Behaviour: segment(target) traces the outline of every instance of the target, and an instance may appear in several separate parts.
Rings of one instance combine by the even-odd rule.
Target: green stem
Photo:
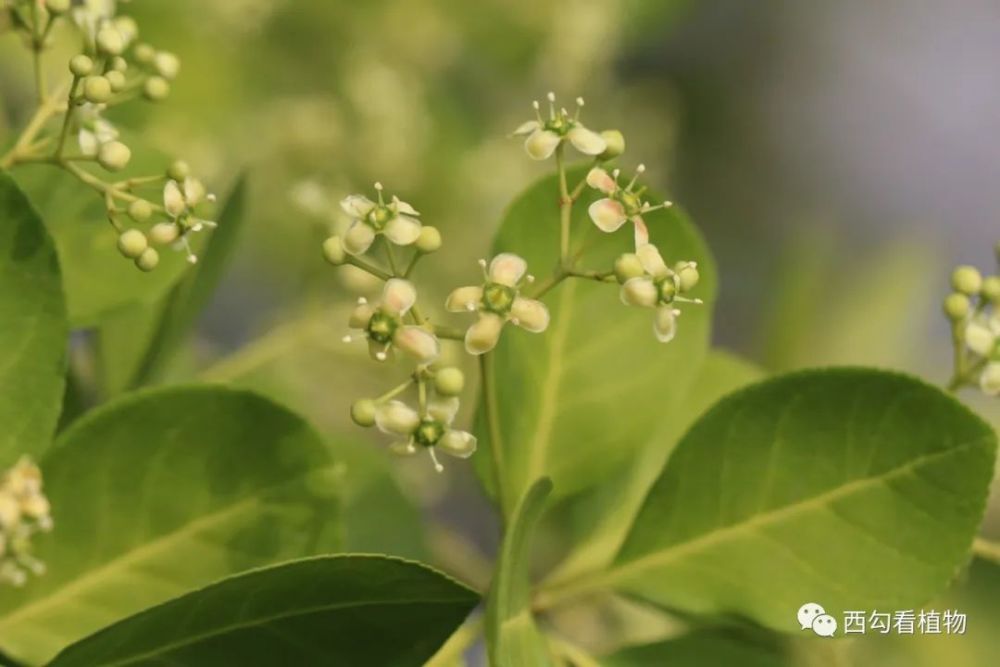
[[[460,341],[464,340],[465,335],[465,331],[457,328],[435,325],[433,327],[433,333],[439,338]]]
[[[993,563],[1000,566],[1000,543],[995,542],[978,536],[973,542],[972,548],[972,552],[975,556]]]
[[[42,58],[42,53],[45,35],[47,35],[48,27],[43,31],[40,22],[39,3],[32,1],[31,5],[32,31],[31,40],[32,57],[36,91],[36,97],[39,105],[45,105],[47,96],[45,76]]]
[[[391,274],[359,258],[352,255],[347,255],[345,259],[345,263],[356,267],[384,281],[387,281],[393,277]]]
[[[549,642],[550,648],[555,656],[560,659],[565,664],[575,667],[601,667],[601,663],[593,656],[583,648],[573,643],[557,637],[549,636]]]
[[[445,643],[434,656],[425,663],[423,667],[452,667],[459,662],[463,655],[481,636],[484,624],[483,615],[478,615],[464,623]]]
[[[493,356],[491,352],[479,355],[480,377],[483,406],[490,442],[490,450],[493,460],[493,478],[498,505],[501,509],[501,516],[505,519],[507,508],[504,501],[503,485],[505,466],[503,447],[499,425],[499,419],[496,393],[494,387]]]
[[[567,177],[564,159],[564,146],[560,142],[555,154],[558,174],[560,202],[560,265],[566,267],[570,258],[570,229],[573,200],[568,190]]]
[[[77,106],[74,101],[78,93],[81,80],[79,76],[74,76],[71,83],[69,91],[67,95],[67,108],[60,131],[59,138],[54,155],[58,158],[62,156],[63,154],[71,125],[72,119],[75,113]]]

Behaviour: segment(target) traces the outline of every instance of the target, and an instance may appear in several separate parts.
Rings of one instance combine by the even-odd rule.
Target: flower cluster
[[[955,367],[951,388],[956,389],[967,384],[977,384],[984,393],[991,396],[1000,395],[1000,275],[983,276],[977,268],[970,266],[959,266],[952,272],[951,281],[954,292],[947,297],[944,304],[945,313],[952,324],[953,341],[955,346]],[[1000,243],[995,250],[1000,265]]]
[[[9,0],[2,9],[32,51],[36,76],[37,111],[13,147],[0,158],[0,168],[7,169],[26,163],[48,164],[62,169],[101,195],[109,221],[118,235],[118,250],[141,270],[152,271],[160,262],[158,246],[169,245],[186,252],[189,262],[197,261],[189,243],[189,234],[214,225],[198,217],[193,210],[203,201],[212,201],[202,184],[191,176],[185,163],[178,161],[161,174],[106,181],[102,174],[124,171],[132,161],[132,150],[122,139],[120,131],[106,116],[106,111],[141,97],[153,103],[165,100],[180,69],[179,57],[139,40],[139,27],[133,18],[118,14],[115,0]],[[61,85],[49,88],[42,56],[51,45],[53,30],[60,22],[75,26],[80,37],[80,51],[68,61],[67,78]],[[141,194],[147,187],[162,191],[162,204]],[[133,225],[151,225],[147,233]],[[75,137],[78,150],[72,150],[70,138]]]
[[[13,467],[0,475],[0,584],[23,585],[29,573],[39,575],[44,572],[44,565],[31,555],[31,544],[33,536],[40,532],[46,532],[53,529],[49,503],[42,490],[42,476],[37,466],[25,456]]]

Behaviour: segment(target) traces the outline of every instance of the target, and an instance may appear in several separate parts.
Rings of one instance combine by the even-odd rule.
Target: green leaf
[[[749,667],[790,667],[796,663],[788,650],[771,637],[761,637],[735,629],[723,629],[710,628],[696,631],[678,638],[653,644],[631,647],[602,659],[602,667],[702,667],[706,665]]]
[[[489,355],[490,390],[496,395],[500,456],[493,456],[481,409],[479,431],[482,453],[476,457],[477,469],[486,486],[493,488],[494,460],[500,460],[508,516],[512,505],[538,477],[550,476],[558,495],[567,496],[606,479],[611,472],[627,464],[666,416],[663,406],[675,403],[693,382],[707,350],[711,305],[685,306],[676,339],[668,344],[659,343],[653,336],[653,310],[623,306],[617,286],[571,278],[544,297],[551,313],[551,324],[544,334],[531,334],[510,325],[504,332],[496,351]],[[529,188],[508,210],[494,244],[494,252],[508,251],[523,255],[540,281],[557,265],[559,243],[558,190],[554,175]],[[715,268],[702,238],[681,211],[676,207],[645,215],[654,242],[668,261],[697,260],[702,279],[693,294],[711,304],[716,290]],[[600,232],[588,217],[587,206],[598,196],[588,187],[574,209],[572,247],[583,250],[582,267],[607,270],[621,253],[635,250],[630,225],[613,235]],[[580,168],[570,172],[571,185],[587,173]]]
[[[22,454],[39,455],[48,447],[59,416],[64,386],[66,349],[68,331],[59,264],[52,241],[39,218],[24,195],[6,174],[0,173],[0,470],[9,466]]]
[[[531,593],[530,570],[532,546],[536,527],[543,513],[552,485],[549,479],[541,479],[534,484],[520,502],[506,530],[494,578],[487,602],[486,633],[490,663],[496,667],[521,667],[527,665],[543,667],[552,663],[543,637],[536,626],[531,607]]]
[[[31,663],[44,661],[68,644],[127,615],[233,573],[287,559],[340,550],[343,541],[339,513],[342,469],[335,466],[323,441],[301,418],[268,400],[249,393],[213,387],[193,387],[144,392],[115,401],[85,416],[64,433],[42,463],[46,492],[52,504],[54,531],[37,539],[37,555],[47,564],[48,572],[19,590],[5,590],[0,600],[0,649]]]
[[[572,509],[576,525],[580,526],[580,533],[567,559],[548,579],[553,583],[569,580],[584,573],[601,570],[611,563],[621,547],[650,489],[662,471],[674,447],[693,422],[723,396],[763,377],[762,370],[724,351],[713,351],[708,356],[688,392],[674,403],[663,405],[664,412],[676,417],[662,420],[638,452],[631,465],[589,494],[574,500]]]
[[[157,379],[185,339],[217,288],[238,238],[244,217],[246,193],[246,179],[244,175],[238,180],[220,213],[217,230],[213,232],[198,264],[191,268],[173,288],[163,303],[153,305],[136,304],[108,318],[100,330],[100,347],[106,383],[112,392],[142,385]]]
[[[799,633],[795,610],[808,601],[820,603],[836,619],[847,609],[903,609],[916,607],[944,589],[969,557],[970,545],[981,520],[995,456],[996,436],[988,425],[942,391],[905,376],[875,370],[847,368],[791,374],[752,386],[723,399],[688,431],[648,496],[621,552],[602,583],[661,605],[697,614],[738,614],[775,629]]]
[[[120,667],[159,664],[189,667],[311,665],[354,665],[370,667],[419,667],[438,649],[479,601],[475,592],[424,565],[387,557],[351,555],[306,559],[235,576],[150,609],[107,628],[66,649],[51,663],[51,667]]]

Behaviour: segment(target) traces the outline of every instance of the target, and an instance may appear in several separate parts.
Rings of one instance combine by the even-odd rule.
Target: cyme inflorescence
[[[105,176],[126,170],[132,161],[132,148],[124,142],[121,133],[107,115],[110,110],[142,98],[154,103],[165,99],[181,68],[178,56],[139,41],[139,27],[133,18],[118,14],[115,0],[7,0],[2,10],[31,53],[35,76],[37,109],[12,148],[0,158],[0,168],[9,169],[28,163],[55,165],[97,192],[103,201],[108,220],[118,235],[118,251],[143,271],[152,271],[159,263],[161,245],[184,251],[192,264],[197,259],[189,243],[190,235],[215,224],[202,219],[196,208],[213,199],[183,161],[177,161],[161,173],[114,180]],[[80,43],[79,53],[70,58],[62,82],[50,87],[44,55],[55,38],[74,31]]]
[[[951,284],[954,291],[945,299],[944,306],[945,315],[951,321],[954,350],[954,369],[950,386],[953,390],[968,385],[977,385],[986,394],[992,396],[1000,395],[1000,275],[984,275],[974,266],[959,266],[952,272]],[[1000,242],[995,249],[997,263],[1000,267]]]
[[[9,470],[0,472],[0,585],[5,584],[20,586],[26,582],[29,574],[41,575],[45,572],[44,564],[32,555],[32,541],[35,535],[53,529],[49,503],[43,492],[42,476],[38,467],[25,456]]]
[[[465,329],[440,325],[426,316],[418,303],[418,289],[411,276],[420,260],[442,246],[441,232],[423,223],[419,211],[397,196],[387,196],[382,185],[376,182],[374,199],[358,193],[343,198],[341,208],[351,221],[344,234],[330,236],[323,244],[324,255],[331,264],[354,266],[385,282],[381,296],[375,303],[361,297],[350,315],[345,343],[365,339],[372,358],[381,363],[399,357],[412,364],[407,380],[380,396],[356,401],[351,408],[352,419],[361,426],[374,427],[397,438],[389,450],[404,457],[427,451],[439,472],[438,451],[465,459],[476,451],[476,437],[453,426],[466,378],[459,368],[440,364],[442,342],[462,342],[465,352],[479,358],[484,374],[488,365],[484,360],[497,345],[507,323],[531,333],[543,333],[550,324],[550,311],[540,299],[564,280],[578,278],[620,284],[620,299],[628,305],[653,309],[655,338],[666,343],[674,337],[679,303],[701,304],[701,300],[687,296],[698,284],[700,276],[695,262],[683,261],[668,265],[651,239],[645,215],[671,206],[671,202],[647,202],[646,187],[636,184],[646,167],[639,165],[633,178],[623,183],[619,169],[607,170],[604,165],[624,153],[626,141],[619,130],[591,131],[580,120],[584,101],[578,98],[574,113],[555,107],[555,96],[550,93],[547,118],[535,102],[536,119],[517,127],[513,135],[526,136],[525,149],[533,160],[555,158],[558,176],[559,225],[560,233],[559,261],[552,276],[538,281],[528,271],[527,262],[512,248],[480,261],[482,282],[454,289],[443,304],[446,312],[475,314],[475,320]],[[635,250],[619,256],[612,266],[591,270],[578,266],[579,257],[570,252],[572,209],[588,185],[604,195],[589,206],[589,217],[600,231],[611,234],[631,222]],[[570,190],[564,158],[568,146],[594,160],[586,176]],[[415,396],[415,402],[403,400],[407,393]]]

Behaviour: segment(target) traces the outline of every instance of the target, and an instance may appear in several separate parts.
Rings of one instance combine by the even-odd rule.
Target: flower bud
[[[118,32],[122,38],[124,47],[129,45],[139,34],[139,28],[136,20],[129,16],[116,16],[113,21],[113,26]]]
[[[975,267],[969,266],[959,266],[953,272],[951,278],[952,287],[957,291],[969,295],[975,295],[980,291],[982,283],[982,277],[979,271]]]
[[[177,240],[179,232],[176,224],[169,222],[162,222],[153,226],[149,233],[149,237],[152,242],[157,245],[167,245]]]
[[[75,56],[70,60],[69,67],[71,73],[76,77],[85,77],[91,74],[94,66],[93,60],[89,57],[83,54],[80,54]]]
[[[140,230],[135,229],[131,229],[122,233],[118,239],[118,248],[122,255],[129,259],[136,259],[140,257],[148,247],[148,241],[146,237]]]
[[[169,52],[162,51],[155,54],[153,61],[153,65],[157,72],[163,77],[167,79],[174,79],[178,75],[180,67],[180,61],[177,56]]]
[[[963,319],[968,315],[970,308],[970,302],[968,297],[964,294],[955,292],[949,295],[944,302],[944,311],[947,318],[953,321],[958,321]]]
[[[128,64],[126,60],[119,56],[117,56],[111,59],[110,65],[110,69],[118,72],[125,73],[128,68]]]
[[[68,11],[71,5],[71,0],[45,0],[45,7],[48,12],[54,15],[60,15]]]
[[[688,262],[679,262],[674,269],[677,274],[679,281],[679,288],[681,292],[686,292],[694,288],[698,283],[700,279],[700,275],[695,264]]]
[[[108,55],[115,56],[119,55],[124,51],[125,45],[125,41],[118,29],[110,25],[106,25],[98,31],[96,39],[96,45],[99,52]]]
[[[619,156],[625,152],[625,140],[623,134],[617,130],[606,130],[600,133],[601,138],[605,141],[607,148],[597,158],[603,161],[609,160]]]
[[[367,399],[361,399],[352,404],[351,409],[351,419],[358,425],[364,427],[372,427],[375,423],[376,407],[374,401]]]
[[[621,292],[621,300],[628,305],[644,307],[651,307],[656,304],[660,296],[660,292],[654,283],[650,280],[642,278],[634,278],[627,281],[623,286]]]
[[[617,258],[614,265],[614,271],[618,281],[623,284],[629,280],[643,275],[644,271],[643,267],[637,255],[630,253],[625,253]]]
[[[127,212],[130,218],[137,222],[144,222],[150,218],[153,212],[151,203],[142,199],[137,199],[130,204]]]
[[[98,153],[97,160],[100,165],[107,170],[113,172],[122,170],[127,166],[131,158],[131,151],[126,145],[118,141],[111,141],[101,145]]]
[[[419,251],[423,253],[431,253],[437,251],[442,246],[442,240],[440,232],[435,227],[429,226],[423,226],[416,241],[416,246]]]
[[[84,98],[91,103],[100,104],[105,103],[110,100],[112,93],[111,84],[105,76],[98,75],[89,76],[84,80],[83,91]]]
[[[175,160],[168,168],[166,173],[167,177],[182,184],[189,176],[191,171],[188,163],[182,160]]]
[[[141,270],[145,272],[149,272],[155,269],[159,262],[159,254],[154,248],[148,247],[142,253],[135,261],[135,265]]]
[[[155,102],[161,101],[167,98],[170,93],[170,85],[166,79],[158,76],[152,76],[146,80],[143,86],[143,94],[149,100]]]
[[[323,252],[326,260],[335,266],[342,265],[346,259],[346,255],[341,238],[335,235],[327,239],[323,244]]]
[[[117,70],[111,70],[105,74],[105,78],[109,81],[112,91],[117,93],[122,91],[126,86],[126,79],[125,74]]]
[[[156,55],[156,50],[150,45],[145,43],[137,44],[133,52],[133,56],[136,62],[143,65],[151,65]]]
[[[983,280],[981,288],[981,294],[983,298],[995,304],[1000,303],[1000,276],[989,276]]]
[[[463,391],[465,383],[464,373],[456,367],[447,367],[440,370],[435,374],[434,381],[435,390],[439,394],[445,396],[454,396],[459,394]]]

